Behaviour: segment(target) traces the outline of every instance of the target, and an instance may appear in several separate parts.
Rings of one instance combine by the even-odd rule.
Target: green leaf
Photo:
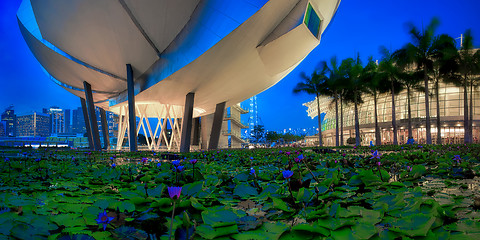
[[[201,181],[197,181],[197,182],[186,184],[182,187],[182,191],[181,194],[186,197],[194,196],[195,197],[200,193],[203,187],[203,182]]]
[[[158,186],[152,189],[147,189],[148,196],[158,198],[156,197],[161,197],[161,195],[165,187],[165,185],[163,184],[159,184],[161,185],[156,185]]]
[[[330,231],[326,228],[322,227],[315,223],[313,224],[299,224],[293,227],[292,230],[296,230],[307,231],[313,233],[318,233],[323,235],[324,236],[328,236],[330,235]]]
[[[294,211],[293,210],[289,208],[285,202],[281,199],[273,197],[271,197],[271,198],[273,202],[273,206],[278,209],[288,212]]]
[[[345,227],[331,232],[333,239],[338,240],[356,240],[357,238],[353,235],[352,231],[349,227]]]
[[[392,227],[389,230],[401,233],[406,235],[412,237],[426,236],[432,225],[435,221],[436,217],[432,217],[422,214],[414,214],[407,217],[401,218],[391,222]]]
[[[255,196],[259,194],[255,188],[245,184],[238,184],[235,188],[233,193],[238,196],[242,198],[247,198],[250,196]]]
[[[377,233],[377,228],[372,224],[358,223],[351,227],[353,232],[353,235],[357,237],[359,239],[369,239],[374,235]]]
[[[239,217],[231,210],[227,209],[224,207],[219,207],[215,208],[209,208],[201,213],[204,224],[209,225],[213,227],[216,227],[227,226],[235,224],[235,220]]]
[[[206,210],[206,208],[200,203],[199,203],[197,199],[193,197],[190,197],[190,202],[192,206],[193,207],[198,210]]]
[[[228,226],[220,227],[211,227],[213,226],[203,224],[203,225],[198,226],[196,229],[196,233],[197,233],[204,238],[209,239],[213,239],[222,236],[230,235],[231,234],[238,233],[238,228],[236,224]]]
[[[93,204],[93,206],[96,206],[100,208],[101,209],[107,209],[109,206],[110,202],[108,200],[104,199],[100,199],[96,201]]]

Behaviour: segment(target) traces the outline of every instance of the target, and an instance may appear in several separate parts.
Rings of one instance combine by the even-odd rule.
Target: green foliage
[[[311,149],[288,148],[248,150],[196,152],[178,156],[186,170],[176,175],[170,162],[151,152],[125,153],[94,153],[90,155],[68,151],[57,152],[56,158],[45,157],[41,166],[32,159],[14,158],[8,163],[1,162],[0,171],[0,238],[35,239],[145,239],[154,236],[158,239],[168,236],[174,202],[168,194],[167,187],[182,186],[181,198],[175,201],[175,215],[173,219],[173,232],[177,238],[189,234],[191,238],[220,239],[309,239],[318,236],[332,239],[413,238],[465,238],[474,239],[480,235],[478,217],[472,206],[473,193],[466,191],[471,185],[466,178],[478,175],[480,146],[476,145],[444,147],[411,145],[407,146],[379,146],[374,148],[381,153],[381,167],[377,168],[376,161],[371,159],[371,147],[342,148],[343,153],[316,153]],[[113,219],[105,229],[96,220],[104,210]],[[294,174],[288,181],[283,178],[282,171],[288,168],[288,161],[293,163]],[[136,164],[144,157],[163,161],[159,168],[155,162],[150,161],[145,164]],[[444,188],[429,188],[430,182],[444,182]],[[187,160],[198,159],[194,180],[192,166]],[[109,157],[117,154],[117,166],[112,169]],[[456,188],[465,194],[441,192],[447,188]],[[297,164],[293,160],[302,153],[305,160]],[[252,166],[256,173],[255,177],[249,173]],[[456,154],[462,159],[458,162],[453,160]],[[301,185],[309,180],[311,184]]]

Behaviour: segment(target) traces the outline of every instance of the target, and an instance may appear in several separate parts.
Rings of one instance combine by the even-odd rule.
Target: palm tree
[[[321,116],[319,99],[321,94],[325,92],[327,87],[326,80],[327,82],[327,69],[320,69],[320,72],[314,71],[309,78],[305,73],[301,72],[301,77],[302,81],[298,83],[293,90],[294,93],[304,92],[308,94],[316,95],[317,107],[318,117],[319,139],[319,146],[323,146],[322,139],[322,133]]]
[[[436,117],[437,137],[436,144],[442,144],[441,129],[441,118],[440,114],[439,91],[439,82],[449,75],[450,68],[449,64],[451,59],[453,59],[457,52],[455,45],[455,40],[451,37],[445,34],[441,35],[433,39],[432,47],[437,51],[432,55],[433,62],[431,75],[431,79],[433,80],[433,89],[435,93],[436,105]]]
[[[382,73],[383,77],[389,80],[390,84],[390,88],[392,103],[392,116],[393,138],[394,136],[393,143],[394,145],[398,145],[397,130],[396,119],[396,115],[395,96],[400,92],[402,87],[398,80],[399,75],[399,69],[396,65],[396,59],[395,55],[390,53],[384,46],[380,46],[380,52],[382,55],[382,59],[379,65],[380,72]]]
[[[398,80],[402,87],[407,89],[407,102],[408,128],[407,126],[408,132],[408,139],[413,139],[412,123],[411,114],[411,95],[413,90],[424,92],[424,90],[421,84],[423,77],[423,71],[414,71],[408,63],[408,59],[407,58],[405,49],[400,49],[394,53],[396,61],[396,65],[399,71],[398,74]]]
[[[426,144],[432,144],[431,133],[430,113],[429,108],[429,82],[428,73],[432,71],[434,55],[436,54],[438,50],[434,44],[435,35],[435,31],[439,24],[439,20],[437,18],[433,18],[428,26],[420,32],[413,24],[409,24],[409,33],[412,38],[412,43],[408,43],[404,48],[405,48],[410,58],[410,60],[416,64],[417,68],[423,70],[424,83],[425,91],[425,104],[426,126]]]
[[[464,97],[464,143],[472,143],[472,122],[473,113],[472,109],[473,105],[472,94],[475,81],[478,81],[478,75],[480,72],[480,52],[473,50],[473,38],[470,30],[466,30],[464,34],[465,35],[465,39],[456,57],[456,69],[457,74],[451,77],[449,81],[453,81],[457,86],[460,85],[463,87]],[[470,86],[470,116],[469,118],[468,103],[468,86]]]
[[[320,69],[326,69],[328,73],[328,76],[326,93],[333,98],[332,102],[329,104],[334,104],[335,106],[336,132],[335,137],[337,148],[339,145],[339,120],[338,103],[340,96],[341,90],[344,86],[342,81],[344,74],[340,69],[338,65],[338,61],[336,56],[333,56],[330,60],[330,65],[329,67],[326,61],[320,61]]]
[[[377,100],[378,94],[385,93],[389,90],[388,86],[386,87],[383,80],[384,80],[379,73],[378,68],[378,64],[374,61],[372,57],[370,57],[368,62],[363,71],[362,76],[362,80],[366,85],[366,93],[372,96],[374,100],[374,107],[375,129],[375,145],[379,146],[382,144],[380,130],[378,124],[377,104]]]
[[[345,98],[350,102],[354,103],[355,127],[355,142],[356,146],[360,146],[361,143],[360,138],[360,132],[358,114],[358,105],[363,103],[362,97],[362,93],[365,92],[365,83],[362,81],[361,76],[363,69],[360,59],[358,54],[356,60],[352,59],[353,58],[348,58],[342,61],[343,66],[346,71],[347,78],[346,79],[348,83],[349,89],[353,94],[350,94],[351,98]],[[344,96],[348,97],[349,95]]]

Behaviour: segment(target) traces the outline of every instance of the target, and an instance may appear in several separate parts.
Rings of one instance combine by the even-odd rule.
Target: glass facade
[[[317,38],[319,37],[320,27],[321,20],[320,19],[318,15],[313,8],[309,2],[305,16],[304,22],[305,24],[313,35]]]
[[[439,89],[439,99],[441,126],[442,143],[463,143],[464,128],[463,127],[463,89],[452,85],[440,84]],[[421,143],[425,142],[425,96],[424,92],[412,91],[410,100],[411,102],[411,115],[413,132],[413,136],[416,141]],[[367,145],[371,141],[375,142],[375,135],[374,126],[375,122],[374,113],[374,104],[373,97],[365,95],[363,97],[364,103],[358,106],[359,114],[359,120],[362,142],[363,145]],[[378,96],[377,105],[378,122],[381,130],[382,144],[391,144],[393,141],[393,129],[391,124],[392,118],[392,103],[390,94],[382,94]],[[398,140],[400,144],[406,143],[408,136],[408,114],[407,91],[405,90],[395,96],[395,110],[398,135]],[[327,145],[335,145],[335,112],[334,105],[329,109],[327,105],[332,99],[324,97],[320,101],[321,109],[326,109],[326,116],[322,124],[323,133]],[[350,137],[355,137],[354,124],[354,107],[352,103],[343,107],[344,143]],[[479,142],[480,104],[480,91],[474,88],[473,93],[473,130],[474,142]],[[432,140],[435,144],[437,133],[436,124],[437,106],[436,99],[432,95],[430,101],[431,128]],[[308,112],[310,117],[317,116],[316,106],[316,100],[305,104],[309,108]],[[430,86],[430,92],[433,93],[433,86]],[[468,100],[470,103],[470,93],[468,93]]]

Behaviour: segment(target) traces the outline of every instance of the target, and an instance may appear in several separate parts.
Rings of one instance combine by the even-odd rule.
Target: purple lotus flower
[[[174,199],[175,196],[177,200],[178,198],[179,200],[181,193],[182,187],[168,187],[168,192],[171,199]]]
[[[180,161],[179,160],[176,160],[172,161],[172,164],[176,167],[178,167],[180,165]]]
[[[375,159],[373,158],[380,159],[381,153],[380,155],[376,149],[374,153],[373,153],[371,158],[369,159]]]
[[[282,173],[284,178],[287,179],[288,179],[293,176],[293,172],[289,170],[284,170]]]
[[[114,218],[115,217],[108,217],[107,212],[106,214],[106,210],[105,209],[103,213],[99,213],[97,220],[96,218],[97,224],[103,224],[103,229],[105,232],[105,230],[107,226]]]
[[[196,159],[191,159],[190,162],[192,164],[196,164],[198,160]]]
[[[179,167],[174,167],[174,171],[178,172],[182,172],[184,170],[184,166],[177,166]]]
[[[462,160],[460,156],[461,155],[454,155],[453,161],[454,160],[455,162],[456,160],[459,165],[460,161],[461,160]]]

